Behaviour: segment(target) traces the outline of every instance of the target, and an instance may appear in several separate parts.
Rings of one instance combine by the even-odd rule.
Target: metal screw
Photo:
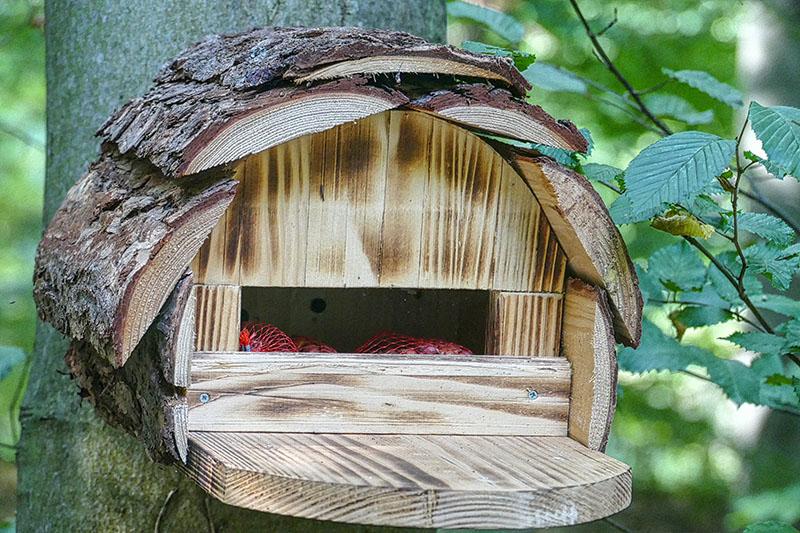
[[[539,394],[535,389],[527,389],[528,397],[531,400],[535,400],[538,398]]]
[[[199,395],[199,399],[201,403],[208,403],[210,399],[210,398],[209,394],[204,392]]]

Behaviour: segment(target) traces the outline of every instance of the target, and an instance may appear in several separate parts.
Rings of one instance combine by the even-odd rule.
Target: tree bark
[[[121,3],[115,0],[49,0],[46,5],[48,149],[44,219],[48,222],[69,188],[97,156],[99,145],[93,134],[116,107],[143,92],[164,62],[206,34],[241,31],[257,26],[278,25],[350,25],[404,30],[434,41],[444,41],[445,23],[444,0],[248,0],[240,2],[220,2],[204,0],[145,0]],[[211,500],[176,470],[157,466],[148,459],[141,444],[120,431],[105,426],[86,402],[81,402],[76,385],[69,379],[65,363],[66,341],[51,328],[39,324],[32,371],[22,414],[23,431],[18,454],[19,479],[17,524],[20,531],[149,531],[158,523],[163,531],[370,531],[375,529],[302,520],[233,508]]]

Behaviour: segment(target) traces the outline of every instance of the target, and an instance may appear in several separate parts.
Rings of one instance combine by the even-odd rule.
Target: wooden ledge
[[[599,452],[593,451],[566,437],[464,436],[271,433],[233,433],[189,432],[189,459],[184,469],[204,490],[227,504],[292,516],[361,524],[435,528],[532,528],[570,525],[594,520],[620,511],[629,505],[631,493],[630,467]]]
[[[328,433],[506,435],[532,435],[567,436],[570,381],[570,363],[563,357],[540,357],[530,358],[497,356],[336,354],[298,353],[236,353],[207,352],[194,354],[192,361],[188,424],[189,431],[212,431],[290,433],[324,432]]]

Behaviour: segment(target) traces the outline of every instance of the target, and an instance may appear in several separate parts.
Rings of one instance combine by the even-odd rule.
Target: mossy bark
[[[46,5],[48,143],[44,219],[48,222],[69,188],[98,155],[99,144],[93,133],[116,107],[145,90],[161,65],[181,50],[207,34],[238,31],[266,25],[349,25],[404,30],[435,41],[444,41],[445,24],[444,0],[244,0],[240,2],[201,0],[141,0],[133,3],[114,0],[49,0]],[[68,343],[49,326],[38,325],[34,363],[22,414],[23,432],[19,450],[18,531],[152,531],[160,513],[161,531],[371,531],[379,528],[322,523],[242,510],[212,501],[174,469],[157,466],[145,456],[143,445],[122,432],[104,425],[86,402],[81,402],[76,385],[70,381],[63,357]]]

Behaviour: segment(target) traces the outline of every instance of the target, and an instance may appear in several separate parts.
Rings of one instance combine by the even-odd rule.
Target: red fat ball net
[[[274,325],[262,323],[247,323],[240,333],[240,351],[265,352],[298,352],[298,348],[294,341],[285,333]]]
[[[465,347],[455,343],[439,339],[426,339],[384,331],[373,336],[355,350],[359,353],[390,354],[442,354],[473,355],[472,351]]]
[[[336,349],[327,344],[309,337],[301,336],[291,337],[274,325],[263,323],[251,322],[246,323],[240,334],[240,350],[251,352],[292,352],[337,353]],[[426,339],[385,331],[376,334],[354,351],[358,353],[389,354],[445,354],[472,355],[471,351],[465,347],[455,343],[439,339]]]

